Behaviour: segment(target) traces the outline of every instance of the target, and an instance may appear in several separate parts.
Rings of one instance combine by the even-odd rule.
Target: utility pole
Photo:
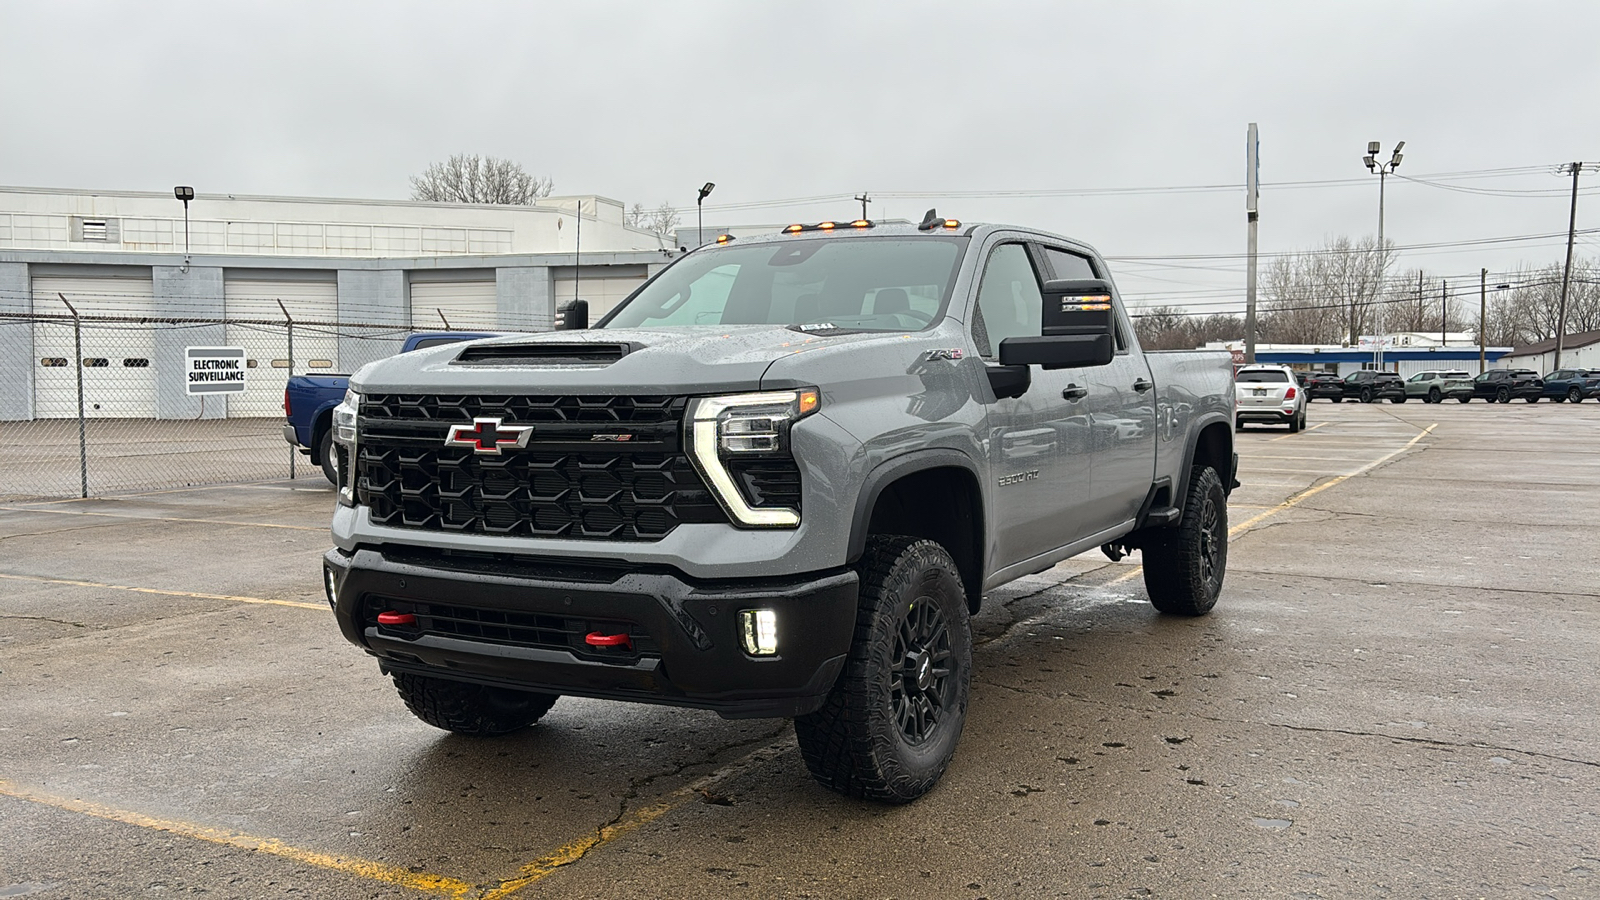
[[[1577,161],[1562,165],[1558,173],[1572,175],[1571,206],[1566,256],[1558,313],[1557,333],[1554,353],[1553,368],[1560,368],[1565,336],[1567,302],[1569,289],[1574,240],[1579,177],[1585,170],[1586,165],[1589,171],[1600,169],[1600,164]]]
[[[862,204],[862,220],[868,220],[868,204],[870,197],[866,191],[861,194],[853,198],[858,201]]]
[[[1443,281],[1441,291],[1441,347],[1446,346],[1447,342],[1448,296],[1448,281]]]
[[[1486,284],[1487,268],[1481,268],[1480,276],[1480,375],[1486,370]]]
[[[1248,263],[1247,268],[1245,337],[1245,362],[1250,365],[1256,363],[1257,323],[1257,290],[1258,238],[1259,144],[1257,124],[1252,122],[1247,128],[1247,195],[1246,199]]]

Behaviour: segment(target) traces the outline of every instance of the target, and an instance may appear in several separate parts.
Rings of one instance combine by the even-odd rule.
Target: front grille
[[[595,619],[368,596],[364,603],[363,620],[368,627],[377,627],[385,636],[411,639],[431,635],[523,648],[566,650],[582,656],[613,658],[620,656],[659,657],[659,648],[654,638],[640,624],[618,619]],[[585,636],[593,632],[629,635],[631,648],[595,648],[586,643]],[[382,611],[415,615],[415,625],[379,625],[377,617]]]
[[[682,524],[728,521],[682,449],[681,426],[687,399],[679,397],[531,396],[458,396],[389,394],[363,396],[360,412],[356,494],[377,524],[434,531],[575,539],[658,540]],[[527,448],[508,448],[498,457],[444,443],[452,425],[467,424],[480,417],[500,418],[505,426],[533,425]]]

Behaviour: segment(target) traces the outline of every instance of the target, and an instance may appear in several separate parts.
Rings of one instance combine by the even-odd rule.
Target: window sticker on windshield
[[[839,327],[832,323],[822,322],[824,323],[806,323],[800,324],[795,327],[804,332],[833,330]]]

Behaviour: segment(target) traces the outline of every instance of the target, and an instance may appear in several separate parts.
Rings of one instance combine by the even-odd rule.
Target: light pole
[[[187,274],[190,263],[189,236],[188,209],[189,202],[194,199],[195,193],[192,186],[175,186],[174,191],[175,198],[181,200],[184,206],[185,226],[184,232],[185,236],[185,253],[182,271]]]
[[[697,205],[697,247],[704,245],[703,230],[703,200],[713,191],[715,184],[711,182],[707,182],[698,190]]]
[[[1380,142],[1374,141],[1368,143],[1367,155],[1362,159],[1370,172],[1380,176],[1380,200],[1378,226],[1378,251],[1379,269],[1377,275],[1378,290],[1381,294],[1383,277],[1386,271],[1386,248],[1384,236],[1384,208],[1386,175],[1397,169],[1403,158],[1401,151],[1406,141],[1400,141],[1393,150],[1391,159],[1386,163],[1379,163],[1377,159],[1381,149]],[[1383,365],[1383,349],[1384,337],[1381,325],[1374,329],[1378,332],[1375,353],[1375,367],[1381,370]],[[1351,320],[1353,343],[1358,339],[1358,325],[1355,306],[1352,301]],[[1375,326],[1382,315],[1381,300],[1375,307]]]

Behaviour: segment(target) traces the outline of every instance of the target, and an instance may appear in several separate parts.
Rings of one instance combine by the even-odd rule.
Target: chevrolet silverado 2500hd
[[[1159,612],[1196,617],[1210,611],[1222,586],[1227,556],[1227,495],[1235,483],[1234,394],[1227,352],[1142,352],[1101,256],[1082,243],[1024,228],[962,224],[932,215],[920,225],[860,222],[791,227],[772,237],[730,239],[679,257],[593,327],[420,350],[364,366],[334,416],[339,495],[323,577],[342,634],[376,658],[417,718],[469,735],[507,733],[534,723],[561,694],[709,708],[729,717],[792,717],[806,766],[824,786],[856,797],[907,803],[931,789],[953,756],[967,710],[972,653],[969,619],[991,589],[1098,546],[1113,558],[1141,549],[1148,597]]]

